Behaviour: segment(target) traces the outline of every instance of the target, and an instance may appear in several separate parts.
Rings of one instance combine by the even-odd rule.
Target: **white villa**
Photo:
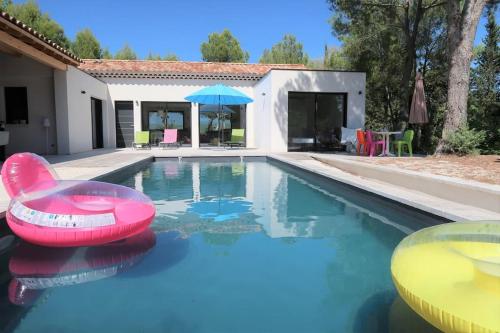
[[[228,116],[224,123],[226,129],[245,128],[245,146],[271,152],[283,152],[299,149],[330,149],[338,146],[342,127],[353,128],[363,127],[365,115],[365,73],[306,69],[303,65],[279,65],[159,61],[81,60],[7,14],[0,14],[0,121],[4,123],[10,138],[6,148],[7,155],[25,150],[41,154],[70,154],[102,148],[131,147],[135,131],[148,130],[153,145],[162,139],[163,131],[160,115],[167,112],[169,128],[177,128],[183,145],[195,148],[213,144],[215,129],[212,106],[188,103],[185,97],[206,86],[221,83],[239,90],[255,100],[251,104],[229,106]]]

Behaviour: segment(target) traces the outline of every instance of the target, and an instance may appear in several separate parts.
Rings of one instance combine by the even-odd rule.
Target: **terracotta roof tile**
[[[304,65],[300,64],[296,65],[284,64],[258,64],[236,63],[199,62],[177,61],[134,60],[126,60],[84,59],[82,64],[80,64],[79,68],[89,73],[99,76],[107,76],[112,73],[116,76],[143,75],[179,74],[214,75],[218,75],[255,76],[260,77],[264,75],[272,69],[307,69]]]
[[[28,26],[19,20],[7,13],[0,10],[0,20],[4,20],[4,21],[12,24],[23,30],[25,32],[29,34],[32,38],[61,53],[70,58],[74,65],[82,61],[78,57],[68,50],[60,46],[56,43],[46,37],[34,29]],[[16,34],[15,37],[19,38]],[[4,30],[3,28],[0,30]]]

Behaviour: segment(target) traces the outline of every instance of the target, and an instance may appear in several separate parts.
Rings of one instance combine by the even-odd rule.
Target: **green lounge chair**
[[[406,146],[410,156],[412,156],[412,143],[414,135],[414,131],[412,130],[406,130],[404,133],[403,137],[401,140],[397,140],[393,142],[394,147],[395,151],[397,148],[398,156],[400,158],[402,147],[404,151],[405,144]]]
[[[135,134],[134,138],[133,147],[135,149],[142,148],[151,149],[150,138],[150,132],[148,131],[136,131]]]
[[[224,142],[224,144],[229,146],[231,147],[236,146],[240,146],[240,147],[244,145],[244,138],[245,130],[243,129],[232,129],[231,136],[231,140],[229,141]]]

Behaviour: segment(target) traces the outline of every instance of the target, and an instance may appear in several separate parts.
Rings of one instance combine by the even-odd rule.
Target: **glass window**
[[[289,92],[288,115],[288,151],[301,150],[333,150],[340,149],[341,127],[346,125],[346,102],[347,94],[341,93],[315,93]]]
[[[167,121],[167,128],[175,129],[179,129],[180,130],[184,129],[184,112],[171,111],[166,115],[168,116]]]
[[[205,145],[217,145],[219,141],[219,136],[222,140],[222,142],[229,141],[231,138],[232,129],[246,129],[246,105],[227,105],[219,107],[218,105],[206,105],[200,104],[199,120],[200,144]]]
[[[141,102],[142,126],[142,130],[150,131],[151,143],[156,144],[163,140],[163,133],[165,128],[178,129],[178,137],[183,145],[191,145],[191,103],[183,102]]]
[[[5,99],[6,119],[6,124],[28,124],[28,110],[27,91],[27,87],[5,87],[4,90]]]

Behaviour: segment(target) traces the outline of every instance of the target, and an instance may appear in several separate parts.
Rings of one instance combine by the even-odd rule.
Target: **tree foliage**
[[[114,59],[121,60],[135,60],[137,59],[137,55],[136,54],[131,47],[127,44],[126,44],[118,51],[117,51],[114,57]]]
[[[231,33],[227,28],[221,33],[211,33],[208,37],[208,41],[201,44],[201,50],[203,61],[216,62],[235,62],[244,63],[248,62],[249,57],[249,53],[243,50],[242,49],[239,42]]]
[[[173,53],[168,53],[164,56],[163,57],[159,54],[154,54],[156,53],[149,52],[147,58],[146,56],[146,60],[154,60],[173,61],[179,61],[179,59],[177,55]]]
[[[495,12],[496,6],[490,6],[487,10],[487,14],[486,35],[483,40],[483,44],[479,50],[475,60],[475,66],[473,69],[471,79],[471,87],[468,110],[469,124],[471,128],[485,131],[485,139],[483,143],[480,147],[483,152],[494,153],[500,153],[500,49],[499,45],[500,41],[500,26],[496,23],[495,16]]]
[[[276,44],[270,49],[265,49],[259,61],[260,63],[275,64],[307,64],[309,60],[308,55],[304,52],[302,43],[298,42],[295,36],[290,34],[286,34],[281,41]]]
[[[102,56],[102,51],[99,42],[90,29],[83,29],[76,34],[75,41],[71,44],[71,49],[74,54],[83,59],[100,59]]]
[[[4,1],[2,3],[2,10],[8,13],[45,36],[62,47],[69,48],[70,42],[65,34],[63,28],[58,23],[51,19],[47,13],[42,13],[37,3],[33,0],[29,0],[24,3],[15,4],[10,1]]]
[[[102,59],[113,59],[113,56],[109,50],[109,47],[108,49],[107,47],[102,50],[102,54],[101,55]]]
[[[426,18],[443,4],[438,0],[375,0],[371,1],[357,0],[328,0],[334,13],[331,21],[334,33],[340,37],[354,38],[358,43],[373,37],[378,45],[369,44],[379,48],[379,51],[386,52],[390,44],[397,44],[399,61],[398,71],[393,73],[398,76],[399,84],[397,95],[391,95],[391,99],[397,99],[394,104],[399,113],[397,117],[399,128],[404,129],[408,120],[411,92],[413,88],[416,69],[416,64],[419,39],[422,35],[423,24]],[[365,27],[365,35],[352,35],[353,30],[359,33],[359,26]],[[390,38],[385,40],[379,38]],[[373,31],[369,27],[374,27]]]

